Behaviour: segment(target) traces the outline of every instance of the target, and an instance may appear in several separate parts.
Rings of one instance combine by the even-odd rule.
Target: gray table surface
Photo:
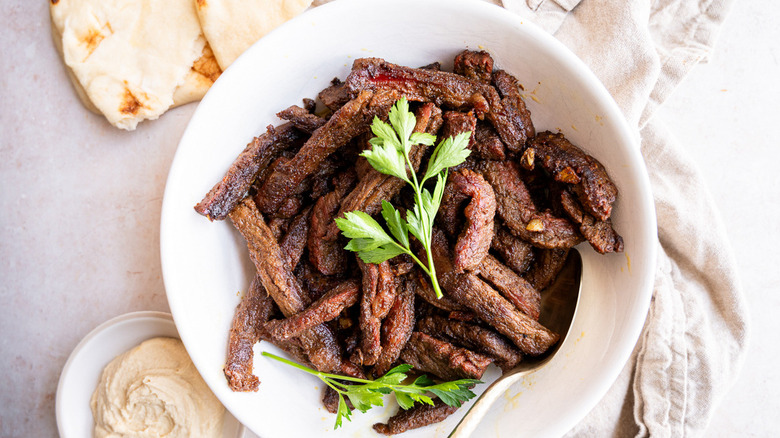
[[[47,2],[7,0],[0,21],[0,207],[0,311],[0,437],[57,437],[54,409],[55,392],[60,371],[72,349],[91,329],[112,317],[135,310],[168,310],[161,276],[158,235],[161,205],[166,176],[181,135],[195,108],[193,104],[170,111],[157,121],[144,123],[134,132],[119,131],[85,110],[76,99],[51,41]],[[780,241],[780,173],[776,170],[780,152],[775,130],[780,111],[780,32],[775,22],[780,15],[780,3],[767,0],[736,2],[709,63],[697,66],[657,115],[668,123],[700,167],[726,222],[751,312],[753,335],[745,364],[734,388],[721,401],[707,436],[769,436],[780,427],[780,378],[775,370],[780,356],[776,335],[779,331],[780,275],[774,251]]]

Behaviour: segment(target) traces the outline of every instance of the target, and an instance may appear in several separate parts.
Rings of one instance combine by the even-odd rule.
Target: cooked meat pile
[[[346,81],[336,79],[318,95],[319,104],[310,98],[277,114],[287,123],[270,127],[251,142],[194,210],[214,221],[228,218],[244,238],[257,272],[233,319],[225,372],[229,386],[235,391],[258,391],[259,379],[252,374],[253,344],[261,340],[273,343],[299,361],[321,371],[359,377],[380,377],[396,364],[408,363],[418,371],[443,380],[481,377],[491,362],[508,371],[527,355],[541,355],[560,338],[538,322],[541,292],[554,280],[570,248],[586,240],[599,253],[623,251],[623,241],[613,228],[609,217],[618,192],[601,164],[558,133],[536,133],[518,80],[504,70],[496,70],[487,52],[463,51],[454,59],[454,73],[442,71],[437,63],[418,69],[395,65],[378,58],[357,59]],[[438,135],[438,140],[471,130],[469,159],[450,171],[431,248],[444,297],[437,299],[426,275],[405,254],[379,264],[365,264],[349,251],[333,219],[357,209],[378,217],[383,199],[401,208],[411,208],[413,196],[402,180],[376,172],[358,153],[368,148],[372,118],[386,119],[391,105],[405,95],[417,117],[416,131]],[[417,406],[373,427],[382,434],[394,434],[443,420],[455,410],[437,400],[435,406]],[[423,172],[432,148],[416,145],[410,154],[414,172]],[[323,395],[324,406],[335,413],[335,392]]]

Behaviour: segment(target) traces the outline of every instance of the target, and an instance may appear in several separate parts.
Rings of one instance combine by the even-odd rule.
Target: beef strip
[[[515,77],[503,70],[499,70],[493,73],[492,81],[502,98],[500,109],[493,111],[488,115],[499,134],[510,150],[515,153],[521,152],[527,141],[535,136],[535,131],[530,114],[521,95],[522,88]],[[514,141],[507,142],[505,138],[510,138]]]
[[[366,90],[397,90],[410,101],[433,102],[438,106],[444,105],[454,109],[475,109],[479,115],[490,110],[489,102],[484,95],[492,93],[491,97],[497,104],[499,100],[497,92],[490,87],[478,82],[450,72],[422,69],[417,69],[393,64],[379,58],[359,58],[354,61],[352,69],[346,80],[346,85],[353,94]]]
[[[273,302],[264,289],[260,280],[257,276],[251,283],[245,295],[240,302],[236,309],[229,335],[227,359],[224,371],[228,384],[232,391],[244,392],[257,391],[260,381],[252,372],[253,366],[253,345],[260,340],[260,329],[271,316],[273,312]]]
[[[526,166],[529,161],[537,162],[558,181],[569,185],[586,211],[598,220],[605,221],[610,217],[613,204],[618,194],[617,188],[610,179],[603,165],[597,160],[567,140],[563,134],[546,131],[539,134],[530,142],[528,154],[532,154],[534,159],[527,158],[523,161]]]
[[[302,131],[310,134],[326,123],[326,119],[316,115],[307,110],[296,105],[293,105],[283,110],[276,114],[280,119],[289,121],[297,128]]]
[[[579,230],[585,238],[596,251],[602,254],[613,252],[623,252],[623,239],[614,229],[610,218],[605,221],[599,220],[584,211],[581,205],[570,192],[563,189],[560,193],[560,199],[563,209],[575,223],[579,224]]]
[[[472,322],[476,323],[480,321],[478,317],[474,313],[469,310],[462,311],[454,311],[449,313],[448,318],[455,321],[466,322]]]
[[[405,255],[401,255],[396,257],[392,259],[391,266],[393,270],[393,274],[397,277],[405,276],[414,270],[415,266],[414,261],[406,261],[408,260],[412,260],[411,258]],[[397,263],[396,260],[404,260]]]
[[[291,339],[284,341],[277,340],[272,338],[270,333],[264,330],[260,335],[260,339],[273,344],[284,351],[293,358],[293,360],[303,365],[314,368],[308,359],[307,355],[299,339]]]
[[[378,433],[385,435],[395,435],[410,430],[441,422],[456,411],[458,407],[449,406],[437,398],[433,405],[423,404],[418,404],[407,410],[400,409],[398,413],[388,419],[388,423],[377,423],[373,425],[374,430]]]
[[[514,272],[513,270],[502,264],[493,256],[489,255],[485,257],[477,268],[478,276],[490,283],[497,290],[519,310],[535,320],[538,320],[540,311],[541,297],[538,291],[527,281]]]
[[[506,148],[498,135],[491,126],[483,123],[477,123],[476,130],[474,136],[474,143],[472,147],[474,154],[478,157],[485,160],[495,160],[502,161],[506,159],[507,155]]]
[[[489,53],[482,51],[477,51],[465,50],[454,57],[454,72],[470,79],[489,84],[491,83],[493,68],[493,60]]]
[[[345,309],[357,303],[360,287],[358,280],[347,280],[340,284],[324,295],[304,310],[286,319],[268,321],[266,327],[274,339],[283,340],[299,336],[302,332],[315,326],[334,319]]]
[[[334,78],[331,82],[330,86],[322,90],[318,95],[318,97],[323,104],[332,111],[335,112],[350,100],[350,95],[349,90],[343,82],[339,78]]]
[[[309,219],[312,208],[308,207],[296,217],[292,221],[289,226],[285,235],[280,242],[280,247],[281,253],[285,258],[285,265],[288,270],[293,271],[300,261],[306,245],[309,228]]]
[[[474,149],[475,138],[473,134],[476,130],[477,120],[473,112],[447,111],[442,113],[443,123],[438,136],[439,141],[452,137],[465,132],[471,132],[472,134],[469,139],[468,149]]]
[[[333,222],[343,197],[351,188],[356,178],[355,171],[351,169],[337,177],[334,184],[334,190],[318,200],[313,207],[307,245],[309,252],[309,260],[323,275],[336,275],[343,274],[348,267],[346,250],[338,235],[333,239],[327,239],[326,237]]]
[[[391,369],[414,330],[415,320],[414,314],[415,288],[411,280],[400,282],[399,291],[396,296],[393,304],[382,323],[381,330],[381,353],[372,371],[375,378],[382,376]]]
[[[323,274],[328,276],[342,274],[347,267],[347,254],[339,240],[326,240],[324,237],[338,209],[341,198],[340,194],[334,191],[322,197],[316,202],[312,211],[310,228],[307,242],[309,261]]]
[[[441,71],[442,67],[440,62],[436,61],[429,64],[419,67],[421,69],[439,71]]]
[[[491,161],[480,163],[478,169],[494,189],[497,205],[497,211],[504,223],[513,234],[529,242],[535,246],[545,248],[569,248],[581,242],[582,238],[578,231],[571,222],[564,218],[555,217],[550,211],[538,212],[530,194],[520,176],[519,169],[515,162],[507,161],[501,162]]]
[[[437,225],[451,237],[456,237],[458,233],[463,227],[463,210],[469,199],[467,195],[461,191],[453,184],[448,183],[445,187],[443,192],[441,204],[437,214],[436,221]]]
[[[520,152],[533,129],[526,119],[528,113],[518,91],[513,94],[508,94],[502,99],[496,89],[489,85],[454,73],[411,68],[392,64],[378,58],[361,58],[354,61],[352,70],[346,80],[347,85],[353,94],[363,90],[396,90],[410,101],[431,102],[454,109],[465,110],[472,109],[478,118],[486,117],[496,129],[505,145],[513,152]]]
[[[279,218],[291,218],[297,215],[300,211],[303,206],[304,201],[301,196],[297,195],[293,195],[284,200],[280,206],[279,210],[276,212],[275,216]]]
[[[568,254],[568,249],[543,249],[537,251],[536,259],[529,270],[525,277],[534,287],[537,290],[542,291],[553,283],[558,274],[563,267]]]
[[[280,241],[284,235],[286,233],[291,221],[287,218],[273,218],[268,222],[268,226],[272,234],[277,241]]]
[[[277,242],[251,199],[247,198],[232,210],[229,216],[234,225],[246,240],[250,256],[262,281],[264,287],[285,316],[290,317],[305,309],[304,293],[291,271],[287,268],[279,246]],[[341,355],[341,350],[333,332],[326,325],[321,324],[303,332],[298,339],[309,360],[318,370],[326,372],[340,371],[344,366]]]
[[[472,198],[463,211],[466,223],[457,239],[455,247],[454,267],[459,272],[476,268],[488,253],[493,235],[494,218],[496,209],[496,199],[492,188],[481,175],[468,169],[460,169],[450,175],[445,191],[450,189]]]
[[[432,374],[443,380],[448,381],[468,378],[479,379],[492,361],[491,358],[467,349],[457,347],[451,343],[440,340],[421,332],[413,332],[399,356],[403,362],[413,366],[416,370]]]
[[[497,253],[506,265],[519,275],[524,274],[530,266],[534,258],[533,246],[511,234],[504,226],[497,223],[494,225],[495,233],[491,243],[491,249]]]
[[[389,200],[397,195],[406,183],[402,180],[393,176],[380,173],[371,167],[365,173],[356,186],[346,197],[343,201],[336,217],[344,217],[344,213],[359,210],[373,216],[381,211],[381,204],[383,200]],[[427,104],[419,108],[416,113],[417,122],[413,132],[436,132],[441,125],[441,112],[434,104]],[[413,145],[410,151],[410,159],[415,172],[419,169],[422,158],[427,148],[423,145]],[[331,225],[327,239],[332,240],[339,234],[339,230],[334,221]]]
[[[437,308],[447,311],[458,311],[466,309],[463,306],[451,300],[445,295],[438,299],[435,292],[426,275],[419,271],[414,277],[414,285],[416,294],[426,302]]]
[[[364,365],[374,365],[381,354],[381,319],[384,315],[380,316],[379,312],[383,310],[379,304],[378,299],[391,293],[388,289],[395,291],[395,281],[393,277],[392,269],[387,261],[377,264],[367,264],[358,259],[359,267],[363,273],[362,282],[362,293],[360,305],[359,323],[361,330],[361,338],[359,346],[352,355],[350,360],[355,364]]]
[[[522,354],[514,345],[503,336],[496,332],[478,325],[454,320],[438,316],[428,316],[419,321],[415,329],[419,331],[440,339],[451,342],[495,359],[497,365],[505,372],[515,367],[522,360]]]
[[[369,91],[359,92],[356,98],[348,102],[329,118],[325,125],[316,130],[291,160],[278,166],[269,176],[258,193],[259,197],[258,207],[262,212],[271,213],[276,211],[283,200],[291,194],[301,183],[306,177],[314,172],[325,158],[360,134],[367,131],[374,116],[386,114],[390,107],[396,101],[396,94],[392,92],[376,93]]]
[[[450,288],[448,292],[452,298],[471,309],[482,320],[506,336],[524,353],[535,356],[543,353],[559,340],[559,335],[549,330],[530,317],[516,309],[514,305],[483,281],[472,274],[462,274],[458,279],[454,287]]]
[[[314,99],[308,98],[303,98],[302,101],[304,109],[310,113],[314,113],[316,109],[316,102]]]
[[[254,138],[232,163],[222,180],[213,187],[195,207],[196,212],[207,217],[211,220],[224,220],[228,214],[246,195],[252,183],[260,171],[265,168],[283,151],[291,148],[303,140],[303,133],[295,128],[290,122],[276,127],[268,126],[266,133]]]
[[[311,298],[312,303],[344,280],[337,276],[325,276],[310,263],[307,257],[303,257],[300,262],[295,271],[295,276],[300,283],[303,289]]]
[[[559,340],[559,335],[554,333],[523,313],[517,310],[513,304],[504,298],[494,289],[474,275],[468,273],[460,274],[454,273],[452,266],[452,258],[448,244],[441,230],[434,230],[432,242],[432,254],[439,282],[447,292],[449,297],[470,310],[483,321],[511,340],[522,352],[531,355],[539,355]]]

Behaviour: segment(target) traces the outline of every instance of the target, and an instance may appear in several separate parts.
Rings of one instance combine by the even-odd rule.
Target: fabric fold
[[[587,64],[608,89],[641,139],[641,150],[646,162],[656,205],[660,249],[653,299],[643,332],[631,358],[605,397],[567,436],[666,437],[703,435],[719,401],[732,385],[743,362],[748,338],[748,314],[727,236],[716,207],[695,165],[687,157],[684,149],[653,115],[695,65],[707,59],[733,0],[646,0],[627,2],[620,0],[585,0],[574,2],[546,0],[502,0],[505,7],[536,23],[559,39]],[[552,21],[549,7],[557,7]]]

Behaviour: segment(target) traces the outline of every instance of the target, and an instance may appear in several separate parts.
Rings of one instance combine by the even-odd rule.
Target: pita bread
[[[157,118],[169,108],[200,99],[217,77],[220,71],[201,31],[193,0],[120,0],[108,2],[101,0],[51,0],[52,34],[78,95],[87,107],[104,115],[111,124],[123,129],[133,130],[141,120]]]
[[[204,34],[211,46],[220,67],[224,70],[242,53],[259,39],[278,26],[307,9],[311,4],[313,0],[195,0],[197,11]]]

